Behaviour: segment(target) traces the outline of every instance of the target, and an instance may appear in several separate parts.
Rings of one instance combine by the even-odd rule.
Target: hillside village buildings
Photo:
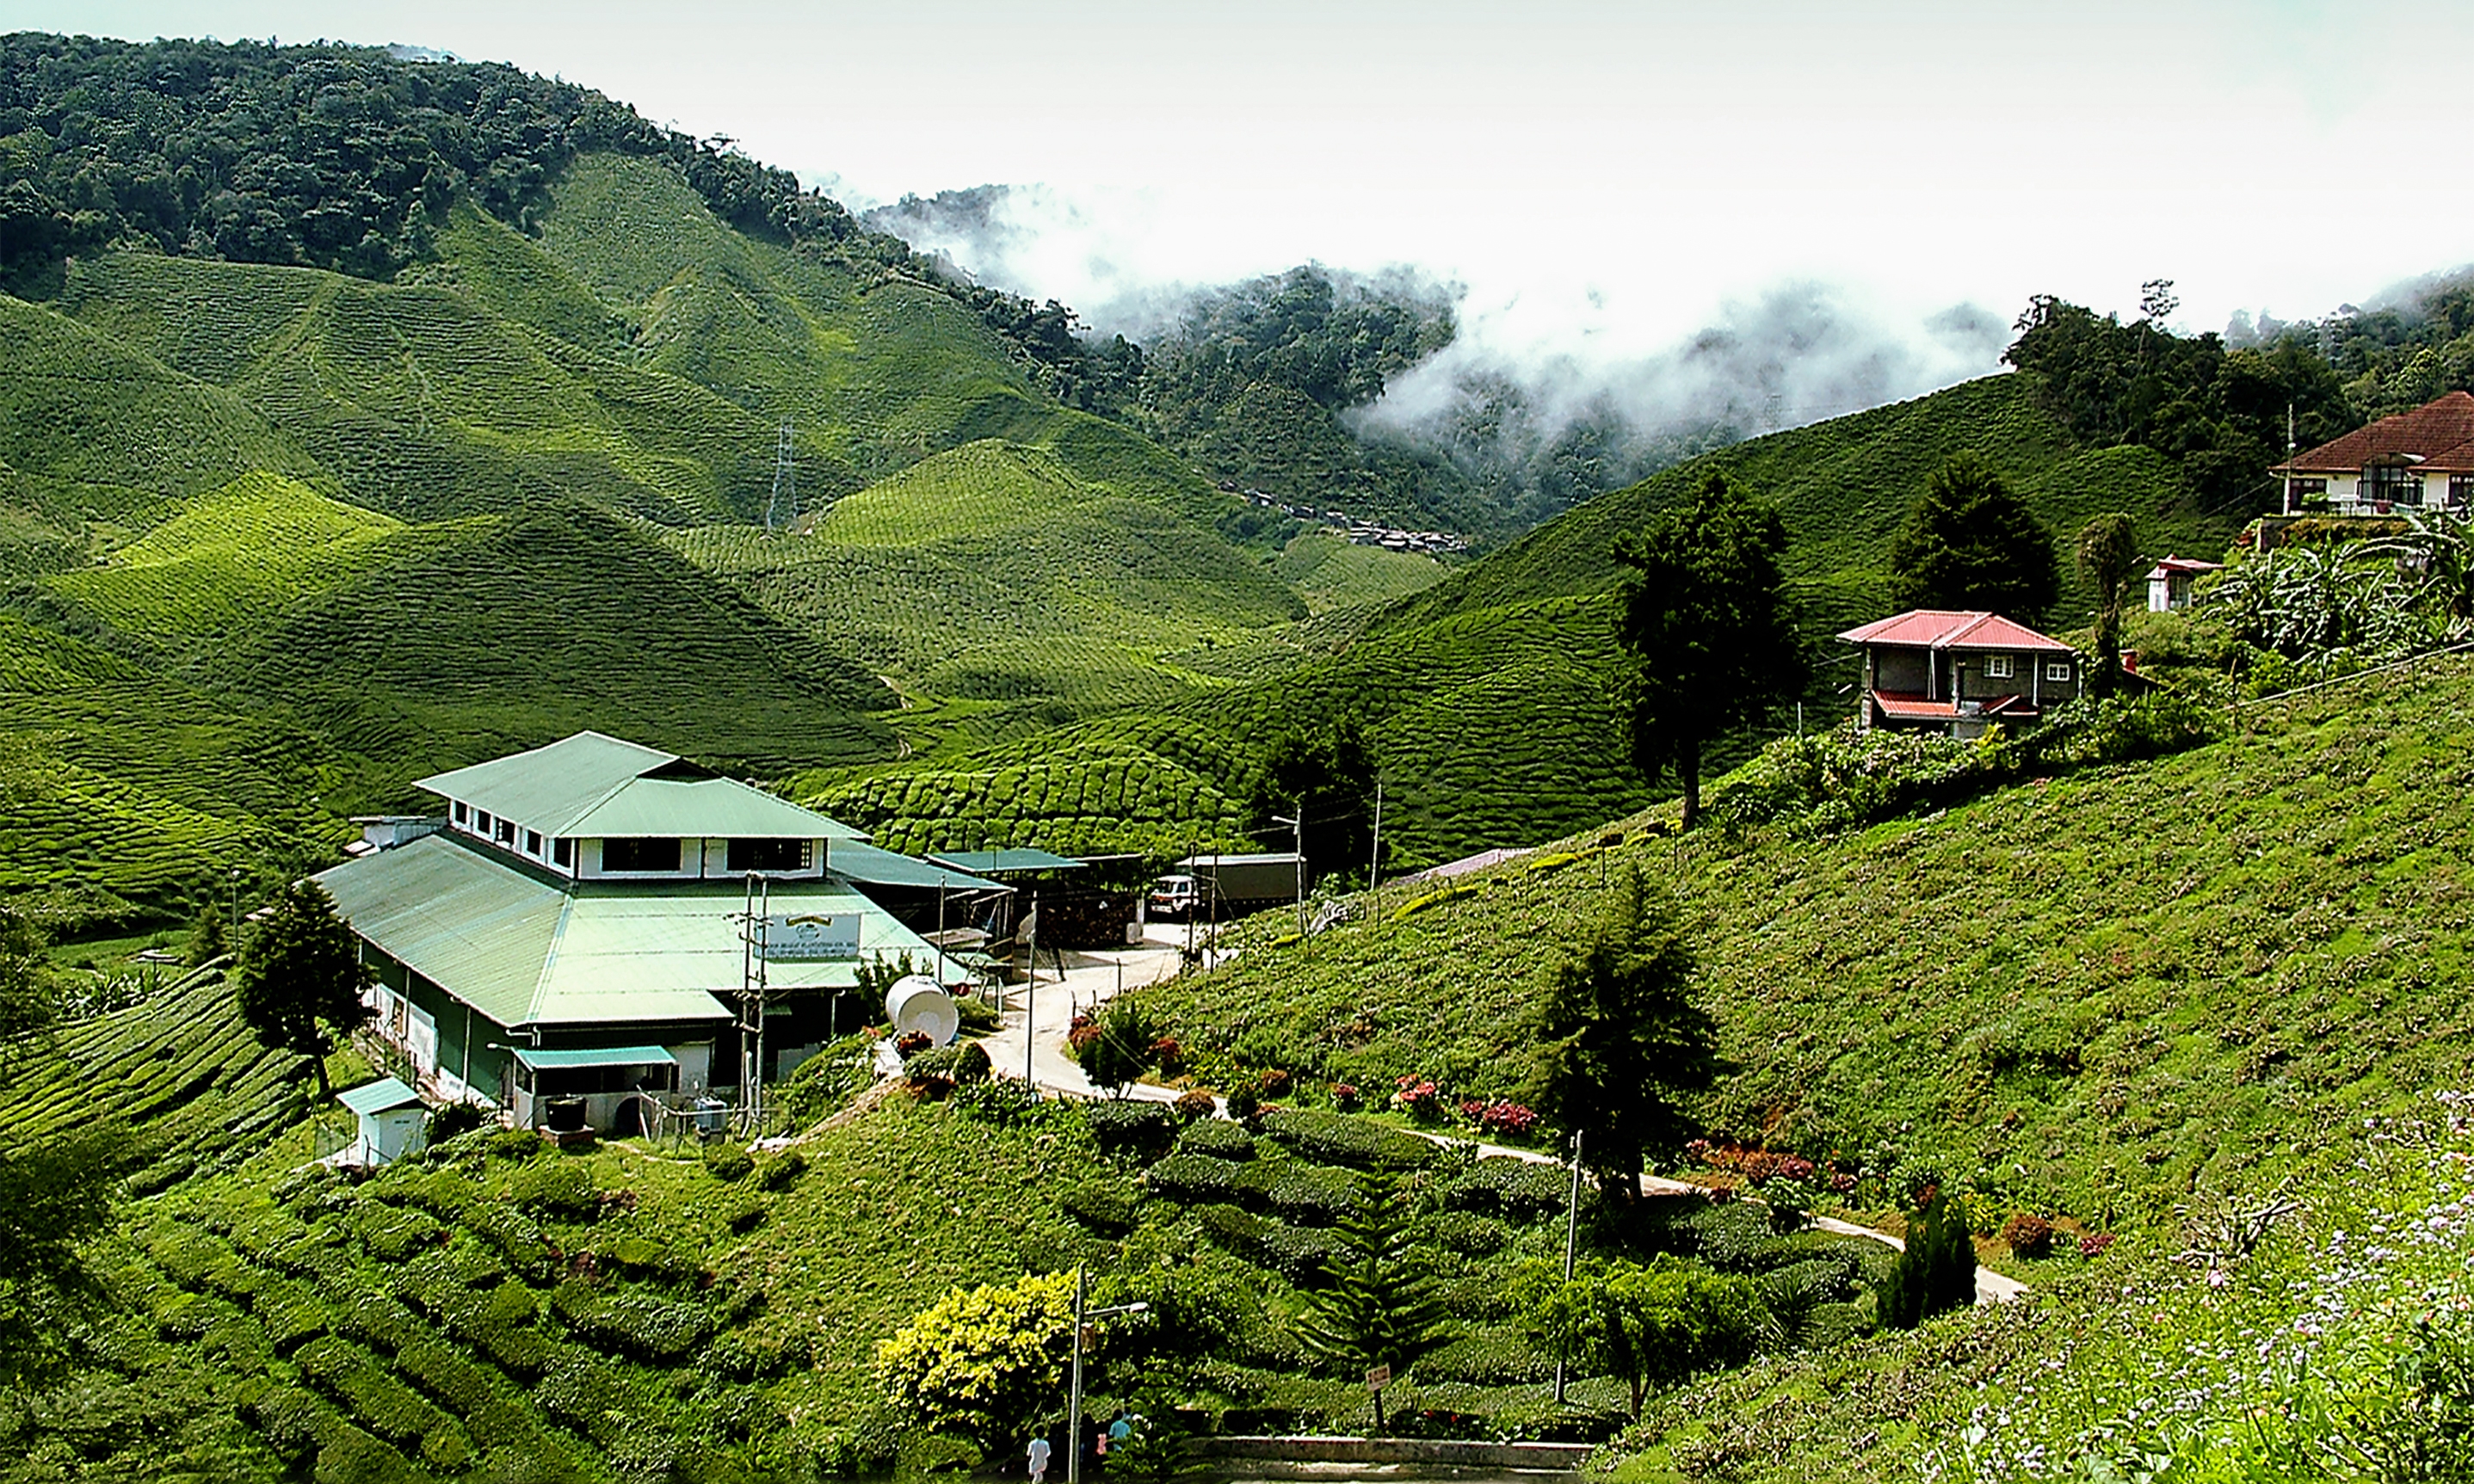
[[[2078,655],[2067,644],[1991,612],[1915,610],[1867,624],[1836,635],[1862,650],[1863,665],[1856,720],[1859,730],[1883,728],[1941,730],[1962,739],[1979,736],[1993,724],[2034,720],[2048,707],[2077,697],[2083,680]]]
[[[2380,419],[2328,443],[2297,453],[2270,471],[2281,480],[2286,514],[2324,508],[2338,515],[2367,515],[2436,507],[2464,510],[2474,505],[2474,395],[2453,392],[2413,410]]]
[[[608,1133],[637,1133],[667,1109],[758,1077],[774,1081],[837,1033],[837,993],[855,987],[862,960],[903,956],[943,985],[967,976],[885,903],[1006,890],[991,880],[878,850],[848,826],[669,754],[588,731],[537,750],[430,777],[418,785],[442,799],[441,814],[415,826],[394,818],[373,826],[378,848],[318,875],[378,969],[376,1029],[403,1050],[421,1083],[448,1100],[478,1096],[530,1127],[558,1114]],[[751,1033],[744,990],[761,972],[766,991],[761,1036]],[[762,931],[745,915],[752,891],[763,892]]]

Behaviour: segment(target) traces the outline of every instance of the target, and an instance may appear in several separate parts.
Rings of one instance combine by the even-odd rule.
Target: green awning
[[[942,851],[927,857],[932,863],[951,866],[958,870],[988,874],[1004,874],[1082,868],[1085,862],[1033,848],[1015,848],[990,850]]]
[[[337,1100],[357,1115],[365,1116],[405,1106],[419,1106],[422,1100],[416,1091],[399,1079],[391,1076],[336,1094]]]
[[[976,876],[952,866],[918,860],[869,845],[837,839],[827,846],[824,864],[829,873],[851,881],[872,885],[907,887],[930,891],[992,891],[1010,890],[1000,883]]]
[[[677,1065],[676,1061],[669,1051],[659,1045],[607,1048],[515,1048],[516,1059],[532,1070],[648,1065]]]

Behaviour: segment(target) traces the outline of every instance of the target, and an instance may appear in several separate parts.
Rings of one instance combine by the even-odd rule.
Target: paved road
[[[1082,1098],[1104,1095],[1065,1053],[1064,1041],[1075,1012],[1104,1003],[1119,990],[1153,983],[1176,972],[1184,929],[1175,924],[1154,924],[1143,946],[1067,955],[1067,968],[1061,983],[1053,969],[1043,969],[1038,987],[1016,986],[1009,990],[1001,1028],[982,1041],[997,1075],[1019,1078],[1025,1073],[1025,1019],[1036,1001],[1030,1054],[1031,1079],[1042,1089]],[[1976,1274],[1977,1304],[1985,1304],[2013,1301],[2027,1292],[2026,1285],[1979,1265]],[[1836,1218],[1814,1217],[1810,1225],[1822,1231],[1878,1241],[1904,1250],[1901,1238]],[[1502,1156],[1539,1163],[1561,1163],[1556,1155],[1481,1142],[1480,1157]],[[1649,1194],[1699,1193],[1707,1187],[1662,1177],[1643,1176],[1642,1187]],[[1178,1089],[1138,1082],[1126,1094],[1139,1100],[1173,1101]],[[1442,1142],[1447,1136],[1428,1135]]]

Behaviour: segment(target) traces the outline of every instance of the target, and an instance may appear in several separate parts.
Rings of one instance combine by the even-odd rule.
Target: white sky
[[[2474,6],[2386,4],[1942,4],[1774,0],[1767,4],[1273,0],[1212,7],[1124,0],[1054,4],[635,3],[303,0],[0,0],[0,29],[413,42],[579,81],[696,134],[728,133],[754,156],[879,201],[991,181],[1036,184],[1078,224],[1014,265],[1018,287],[1090,306],[1105,283],[1220,280],[1312,259],[1361,270],[1405,261],[1469,285],[1472,315],[1503,351],[1614,359],[1651,354],[1786,279],[1818,280],[1889,325],[1969,300],[2007,320],[2037,291],[2130,313],[2142,278],[2176,278],[2186,328],[2220,328],[2235,307],[2308,317],[2411,276],[2474,260],[2474,200],[2449,165],[2474,121],[2474,91],[2458,73],[2474,49]]]

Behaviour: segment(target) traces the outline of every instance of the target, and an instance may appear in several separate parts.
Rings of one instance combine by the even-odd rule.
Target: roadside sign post
[[[1388,1363],[1369,1369],[1366,1373],[1366,1384],[1372,1398],[1375,1414],[1376,1430],[1379,1435],[1386,1428],[1382,1394],[1390,1383],[1393,1374],[1392,1368]]]

